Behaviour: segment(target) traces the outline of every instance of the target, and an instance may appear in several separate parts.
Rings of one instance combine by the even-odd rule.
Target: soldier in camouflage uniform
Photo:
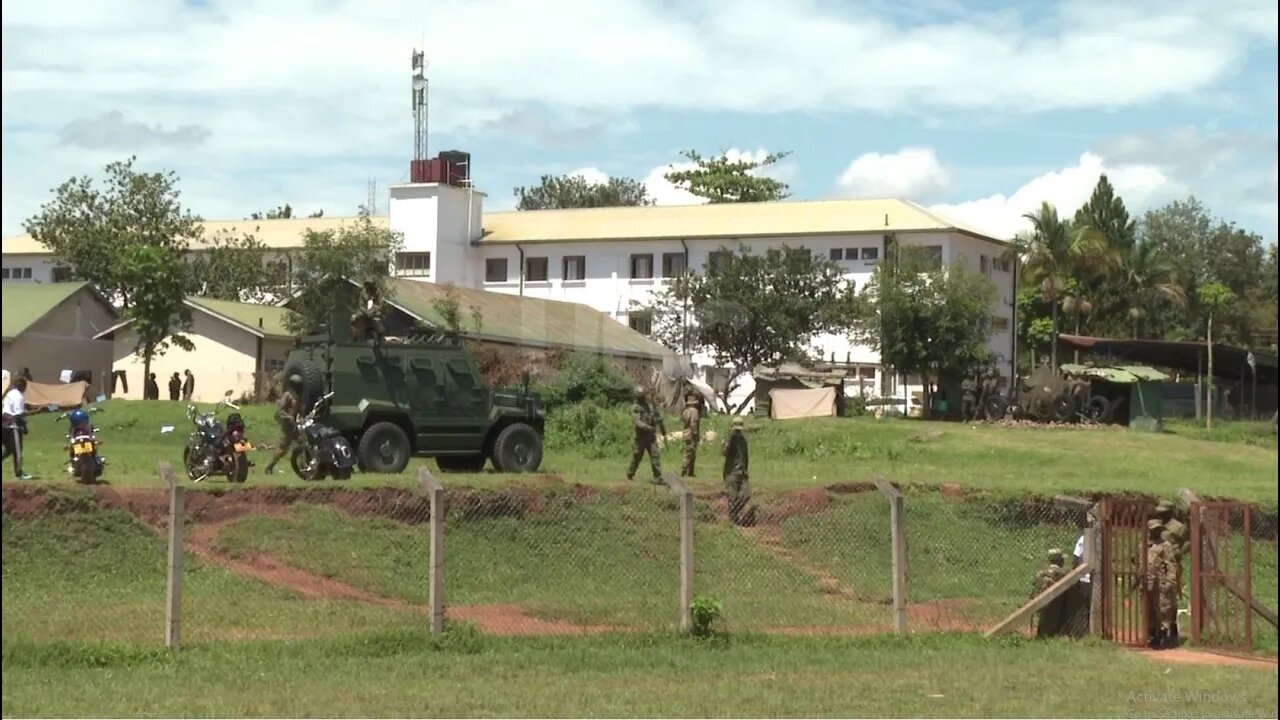
[[[978,415],[978,398],[977,389],[978,385],[975,377],[976,373],[972,373],[966,376],[961,385],[962,393],[962,402],[961,417],[962,421],[967,422],[973,421]]]
[[[628,481],[634,480],[635,474],[644,455],[648,453],[652,470],[654,484],[662,484],[660,461],[660,452],[658,444],[658,434],[666,435],[665,425],[660,411],[649,402],[644,389],[638,386],[634,390],[635,402],[632,409],[634,432],[632,457],[627,473]]]
[[[1179,603],[1181,598],[1183,559],[1191,548],[1188,526],[1177,518],[1176,506],[1170,501],[1161,501],[1158,505],[1156,511],[1158,517],[1163,522],[1172,555],[1172,559],[1175,572]],[[1176,612],[1170,640],[1171,644],[1177,645],[1179,634]]]
[[[1164,525],[1157,518],[1148,522],[1149,540],[1145,586],[1149,611],[1150,647],[1159,649],[1172,646],[1177,641],[1174,635],[1179,591],[1173,548]]]
[[[722,444],[722,452],[724,456],[723,479],[729,503],[730,520],[737,525],[751,525],[751,513],[748,508],[750,497],[749,474],[749,457],[747,441],[743,432],[744,424],[742,417],[733,417],[731,433]]]
[[[278,400],[275,418],[280,428],[280,433],[275,452],[265,469],[266,474],[272,474],[277,463],[294,448],[298,439],[296,425],[296,421],[300,408],[299,389],[303,379],[298,375],[291,375],[288,379]]]
[[[376,343],[382,339],[384,332],[382,314],[382,301],[376,283],[367,280],[362,286],[358,308],[351,318],[351,326],[353,339],[360,341],[371,340]]]
[[[683,459],[681,477],[694,477],[696,457],[700,438],[700,421],[701,417],[699,397],[693,393],[689,393],[686,397],[685,406],[681,415],[683,426]]]
[[[1034,586],[1031,598],[1036,597],[1051,587],[1065,576],[1063,550],[1054,548],[1047,552],[1048,565],[1037,572],[1034,579]],[[1064,624],[1066,608],[1065,603],[1066,595],[1057,597],[1039,613],[1039,621],[1037,627],[1037,637],[1050,637],[1060,635]]]

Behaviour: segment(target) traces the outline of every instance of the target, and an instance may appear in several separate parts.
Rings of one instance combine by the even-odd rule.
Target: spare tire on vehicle
[[[308,360],[294,360],[286,365],[282,373],[282,381],[287,387],[289,378],[294,375],[298,375],[302,380],[300,391],[301,413],[309,412],[312,405],[325,393],[324,373],[318,363]]]

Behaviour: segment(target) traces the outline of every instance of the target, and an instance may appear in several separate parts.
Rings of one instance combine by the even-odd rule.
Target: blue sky
[[[915,2],[590,0],[438,0],[114,1],[67,0],[3,5],[3,233],[13,234],[59,182],[135,153],[144,168],[176,171],[187,206],[208,219],[234,219],[287,202],[300,211],[347,215],[365,200],[369,178],[376,179],[383,212],[387,184],[406,181],[413,131],[409,108],[409,54],[424,46],[431,68],[431,150],[458,148],[472,152],[475,178],[490,210],[513,207],[512,187],[535,183],[540,174],[622,175],[644,180],[663,204],[693,201],[660,177],[682,148],[750,155],[785,150],[792,152],[773,172],[791,184],[795,198],[901,196],[926,203],[1002,236],[1018,231],[1020,214],[1046,200],[1072,211],[1105,170],[1136,212],[1194,193],[1220,215],[1276,240],[1277,12],[1275,3],[1250,0],[1073,3],[922,0]]]

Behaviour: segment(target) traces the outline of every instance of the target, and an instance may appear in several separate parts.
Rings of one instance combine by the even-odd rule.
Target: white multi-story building
[[[1015,280],[1012,264],[1002,259],[1007,243],[960,225],[912,202],[892,199],[638,207],[483,213],[484,193],[457,184],[415,183],[390,187],[389,216],[375,219],[403,235],[403,247],[396,260],[396,274],[426,281],[578,303],[592,307],[637,330],[648,332],[651,320],[642,309],[669,278],[687,270],[699,272],[722,250],[736,251],[740,245],[756,251],[782,247],[803,248],[837,261],[858,288],[864,287],[889,243],[930,248],[941,263],[961,262],[991,278],[997,289],[989,348],[1000,359],[1005,381],[1012,375]],[[869,395],[885,391],[903,399],[913,398],[918,379],[884,377],[876,352],[843,336],[818,337],[815,350],[825,359],[844,364]],[[325,218],[206,223],[206,232],[250,231],[284,258],[301,245],[303,230],[333,228],[344,219]],[[3,276],[6,282],[53,282],[66,277],[41,246],[26,235],[4,239]],[[694,355],[691,362],[711,379],[715,372],[706,356]],[[739,393],[751,392],[749,377]]]

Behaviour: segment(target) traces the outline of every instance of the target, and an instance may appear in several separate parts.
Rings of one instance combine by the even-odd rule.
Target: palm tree
[[[1135,243],[1123,254],[1120,280],[1129,296],[1130,307],[1127,313],[1131,322],[1132,337],[1136,339],[1139,335],[1140,321],[1149,314],[1157,300],[1164,299],[1181,309],[1186,307],[1186,291],[1179,281],[1177,268],[1171,257],[1162,251],[1155,243],[1143,240]]]
[[[1059,332],[1059,297],[1072,279],[1081,282],[1106,275],[1118,266],[1118,254],[1104,235],[1090,226],[1074,226],[1068,221],[1062,219],[1052,204],[1044,202],[1038,210],[1022,216],[1032,224],[1031,231],[1015,240],[1015,245],[1022,259],[1025,278],[1040,285],[1043,297],[1051,305],[1053,336],[1051,347],[1051,367],[1057,368],[1057,340]]]

